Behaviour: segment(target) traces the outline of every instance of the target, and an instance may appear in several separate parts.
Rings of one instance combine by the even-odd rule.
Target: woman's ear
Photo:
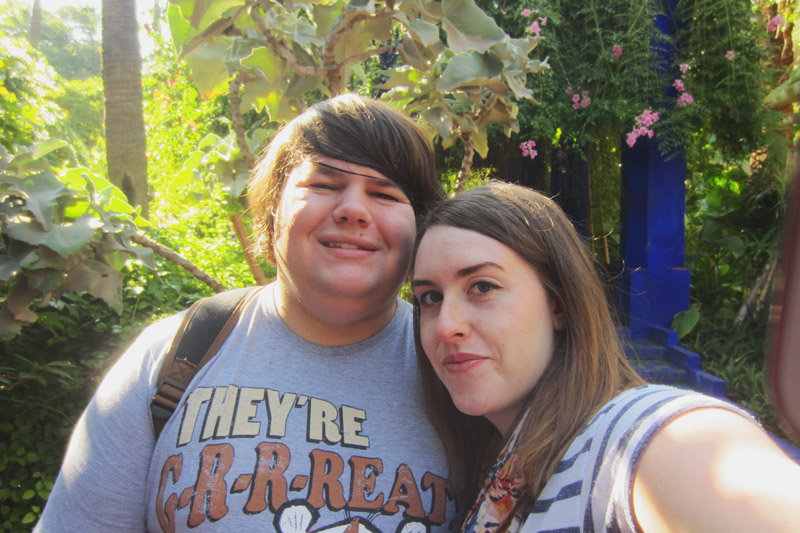
[[[554,330],[561,332],[565,330],[567,326],[567,320],[566,315],[563,310],[563,306],[559,298],[554,295],[555,294],[549,293],[549,299],[551,318]]]

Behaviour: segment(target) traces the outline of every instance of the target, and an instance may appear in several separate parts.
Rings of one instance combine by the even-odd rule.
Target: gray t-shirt
[[[287,329],[275,311],[271,285],[250,302],[215,359],[198,372],[158,441],[154,441],[149,405],[160,363],[179,324],[180,314],[147,328],[109,372],[75,428],[65,459],[37,531],[280,531],[333,531],[356,525],[359,531],[447,531],[455,515],[454,488],[447,480],[447,462],[438,435],[426,417],[417,375],[410,304],[399,299],[393,319],[379,334],[354,345],[339,347],[315,346]]]

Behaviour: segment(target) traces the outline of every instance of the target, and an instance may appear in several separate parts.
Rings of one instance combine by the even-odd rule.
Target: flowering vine
[[[520,143],[520,148],[522,152],[522,157],[529,157],[533,159],[538,155],[538,151],[533,148],[537,145],[534,140],[528,140],[530,141]]]
[[[572,108],[576,110],[587,107],[591,103],[591,99],[589,91],[582,91],[581,93],[575,92],[573,95],[573,90],[571,86],[566,89],[566,94],[571,95],[572,103],[573,101]]]
[[[542,30],[541,28],[547,24],[547,16],[543,17],[539,17],[535,20],[528,26],[526,28],[527,31],[533,33],[538,37],[540,36]],[[537,13],[540,11],[538,9],[532,10],[528,8],[524,8],[521,12],[521,15],[527,17],[531,16],[533,13]]]
[[[654,133],[650,127],[660,119],[658,112],[654,112],[650,109],[646,109],[644,112],[635,118],[635,128],[627,134],[626,143],[629,147],[633,147],[639,137],[644,136],[651,138],[653,137]]]
[[[676,78],[673,83],[673,87],[681,94],[676,102],[678,107],[683,107],[694,102],[694,97],[688,92],[686,92],[685,84],[682,78]],[[682,63],[678,66],[681,73],[686,73],[690,67],[688,63]]]

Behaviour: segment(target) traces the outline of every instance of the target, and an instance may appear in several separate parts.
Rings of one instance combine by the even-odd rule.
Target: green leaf
[[[26,199],[26,208],[33,214],[36,219],[46,230],[49,229],[53,221],[53,216],[52,209],[56,204],[59,197],[66,192],[66,187],[50,172],[43,173],[16,180],[14,180],[18,188],[24,195]]]
[[[440,106],[436,106],[426,110],[422,114],[423,119],[434,128],[441,139],[445,139],[451,136],[452,122],[452,113],[445,108]]]
[[[227,84],[229,77],[226,62],[228,55],[228,39],[218,39],[213,42],[199,46],[187,56],[186,60],[192,71],[192,77],[198,90],[207,97],[215,96],[227,90]]]
[[[284,62],[280,57],[267,47],[255,48],[250,55],[242,59],[241,63],[245,66],[256,69],[261,72],[269,83],[273,85],[279,85],[284,72]]]
[[[68,146],[68,143],[62,140],[54,139],[49,139],[38,143],[33,147],[32,156],[34,159],[38,159],[44,156],[53,151],[63,147]]]
[[[328,4],[326,5],[315,3],[312,7],[313,18],[316,24],[316,33],[318,37],[323,38],[326,36],[341,13],[341,6],[338,2],[336,3]]]
[[[174,45],[179,50],[193,37],[198,33],[184,17],[179,6],[174,4],[170,4],[167,10],[167,16],[171,34]]]
[[[502,63],[490,54],[482,54],[475,52],[468,52],[455,55],[446,66],[437,88],[442,91],[448,92],[460,87],[487,85],[502,72]]]
[[[25,500],[29,500],[33,498],[36,494],[35,490],[31,489],[27,489],[22,495],[22,499]]]
[[[294,31],[292,37],[294,42],[307,49],[313,46],[319,47],[323,47],[325,43],[324,39],[320,38],[316,28],[304,19],[299,19],[294,26]]]
[[[408,65],[418,70],[426,71],[431,67],[428,63],[414,40],[409,38],[403,38],[403,39],[397,48],[399,54],[404,64]]]
[[[444,17],[442,23],[447,34],[449,47],[458,53],[473,50],[480,52],[485,52],[495,43],[507,37],[505,32],[496,24],[494,20],[475,4],[474,0],[442,0],[442,9]]]
[[[28,512],[23,518],[22,520],[22,524],[29,524],[37,520],[38,516],[32,512]]]
[[[700,317],[698,304],[693,305],[687,310],[677,313],[673,319],[671,329],[677,332],[679,339],[684,337],[694,329],[698,322]]]
[[[152,249],[144,247],[136,247],[132,249],[138,258],[147,268],[151,270],[155,270],[156,266],[155,264],[154,253]]]
[[[37,247],[17,240],[12,239],[7,249],[9,255],[0,255],[0,281],[8,281],[13,276],[26,264],[37,259]]]
[[[285,91],[285,97],[303,99],[306,94],[315,90],[322,85],[323,79],[321,76],[294,76]]]
[[[26,274],[28,284],[31,288],[38,289],[46,293],[54,291],[61,285],[65,278],[65,271],[46,268],[29,271]]]
[[[533,100],[533,96],[531,90],[526,85],[525,75],[524,74],[520,76],[515,76],[509,75],[505,76],[505,80],[508,87],[517,99],[528,99]]]
[[[728,236],[721,238],[718,242],[719,246],[727,250],[737,257],[741,257],[745,252],[746,246],[742,239],[736,236]]]
[[[439,42],[439,30],[436,25],[421,19],[414,19],[409,22],[409,25],[412,32],[424,46],[430,46],[438,42]]]
[[[15,224],[8,224],[7,228],[8,234],[15,238],[31,244],[44,245],[55,251],[64,257],[70,257],[76,253],[91,240],[95,232],[96,220],[87,216],[77,220],[73,223],[62,225],[53,225],[49,231],[34,221]]]
[[[59,176],[59,180],[68,188],[74,191],[81,191],[85,190],[89,172],[87,168],[74,168],[68,170]]]
[[[105,207],[107,211],[115,212],[118,213],[129,214],[133,213],[133,208],[128,202],[115,195],[108,199]]]
[[[404,66],[392,71],[383,71],[382,74],[391,76],[387,81],[377,86],[377,88],[384,89],[390,89],[398,87],[410,88],[419,84],[422,79],[422,74],[417,70]]]
[[[373,41],[380,43],[385,43],[392,37],[392,25],[389,19],[381,18],[379,19],[370,19],[362,21],[355,25],[352,30],[342,34],[334,50],[334,57],[337,62],[342,63],[349,58],[367,50],[373,45]]]
[[[116,312],[120,314],[122,310],[122,274],[97,261],[90,260],[76,266],[69,272],[66,280],[59,291],[63,292],[70,290],[78,292],[88,291],[91,295],[103,300]]]

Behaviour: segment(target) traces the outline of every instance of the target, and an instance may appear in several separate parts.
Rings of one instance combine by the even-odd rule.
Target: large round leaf
[[[444,16],[442,23],[448,37],[448,43],[451,49],[458,52],[473,50],[484,52],[495,43],[506,38],[505,32],[496,24],[494,20],[475,4],[474,0],[442,0],[442,8]]]

